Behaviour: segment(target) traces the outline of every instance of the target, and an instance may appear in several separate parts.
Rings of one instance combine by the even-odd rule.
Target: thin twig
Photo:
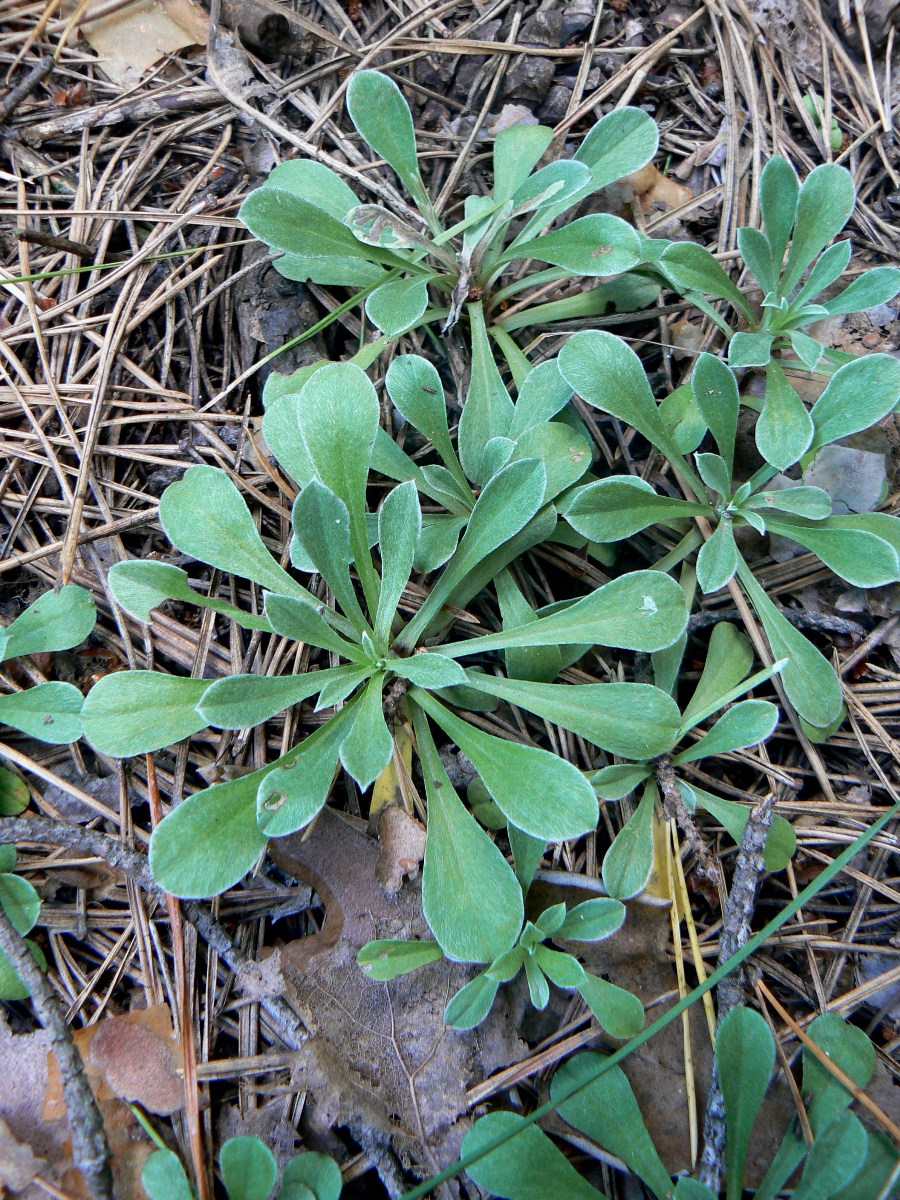
[[[50,75],[56,65],[56,61],[53,55],[47,55],[40,60],[29,72],[21,82],[10,90],[0,103],[0,126],[6,125],[18,106]]]
[[[25,943],[0,905],[0,948],[29,992],[36,1017],[49,1036],[51,1048],[58,1064],[61,1084],[71,1133],[74,1165],[81,1171],[93,1200],[113,1200],[113,1181],[108,1144],[101,1114],[85,1074],[81,1056],[73,1041],[71,1032],[49,982],[32,957]]]

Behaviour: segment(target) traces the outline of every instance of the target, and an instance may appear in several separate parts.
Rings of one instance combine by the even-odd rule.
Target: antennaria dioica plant
[[[648,240],[620,217],[604,213],[587,215],[547,234],[547,228],[581,201],[647,164],[656,152],[659,134],[652,120],[641,109],[622,107],[601,118],[584,138],[573,159],[552,161],[534,170],[552,143],[553,131],[545,126],[518,124],[500,131],[494,141],[492,194],[467,196],[462,219],[446,229],[421,178],[412,118],[402,92],[390,78],[376,71],[360,71],[352,77],[347,95],[348,113],[362,139],[392,168],[418,212],[402,214],[380,205],[364,204],[335,172],[315,161],[295,159],[281,163],[241,206],[240,217],[255,236],[280,253],[274,268],[290,279],[364,289],[366,314],[377,329],[392,337],[418,326],[441,322],[445,331],[454,325],[467,304],[474,336],[500,305],[525,289],[572,277],[605,277],[631,271],[642,262]],[[557,321],[604,312],[608,301],[601,288],[595,298],[589,293],[539,307],[541,321]],[[546,269],[502,282],[512,264],[532,260],[552,264]],[[499,326],[491,332],[505,354],[511,345]],[[528,309],[517,314],[517,324],[530,319]]]
[[[0,629],[0,663],[26,656],[70,649],[82,642],[95,626],[96,612],[91,594],[79,586],[69,584],[39,597],[8,625]],[[50,680],[0,696],[0,722],[42,742],[60,746],[81,738],[82,693],[71,683]],[[41,902],[36,889],[26,880],[13,873],[17,857],[14,845],[0,845],[0,905],[16,931],[23,937],[33,929],[39,917]],[[14,815],[24,810],[28,803],[28,789],[18,777],[6,768],[0,768],[0,816]],[[0,1000],[25,999],[29,994],[5,954],[0,950]],[[43,954],[35,942],[25,939],[30,952],[42,968],[47,968]]]

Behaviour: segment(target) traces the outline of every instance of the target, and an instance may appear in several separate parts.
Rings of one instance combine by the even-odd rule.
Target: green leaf
[[[176,548],[201,562],[252,581],[265,588],[291,595],[309,597],[308,591],[292,579],[273,557],[263,543],[252,516],[237,488],[223,470],[203,465],[189,467],[183,477],[165,489],[160,502],[160,521],[169,539]]]
[[[526,957],[523,964],[529,990],[529,994],[532,1005],[541,1012],[548,1006],[550,995],[549,983],[533,957]]]
[[[767,162],[760,176],[759,197],[762,222],[771,248],[775,270],[779,275],[785,251],[793,228],[797,207],[799,184],[794,170],[786,160],[776,156]]]
[[[222,729],[236,730],[253,728],[281,712],[317,693],[330,682],[340,682],[356,671],[354,667],[346,665],[319,671],[309,671],[303,674],[271,677],[254,675],[236,675],[217,680],[208,686],[196,706],[197,711],[206,724]]]
[[[507,651],[504,657],[508,675],[513,678],[546,682],[551,682],[558,674],[562,665],[562,657],[558,647],[550,646],[527,650],[519,649]],[[537,615],[520,590],[509,570],[503,569],[494,580],[504,630],[537,621]]]
[[[653,815],[657,794],[655,782],[650,778],[638,806],[623,828],[616,836],[603,861],[602,868],[602,878],[610,896],[623,900],[631,899],[642,891],[650,878],[653,866]]]
[[[809,1025],[808,1034],[811,1040],[826,1053],[827,1057],[861,1088],[865,1088],[871,1079],[875,1069],[876,1057],[873,1044],[863,1031],[844,1020],[836,1013],[825,1013],[815,1018]],[[853,1101],[852,1095],[805,1045],[802,1052],[804,1094],[810,1096],[809,1117],[813,1131],[816,1136]]]
[[[711,253],[702,246],[689,242],[672,242],[659,258],[659,266],[677,291],[685,293],[695,292],[727,300],[748,320],[752,320],[752,313],[742,294]]]
[[[347,110],[356,129],[373,151],[391,166],[423,213],[431,212],[419,170],[413,121],[409,108],[398,86],[386,75],[370,69],[352,74],[346,97]]]
[[[743,226],[737,230],[738,247],[746,265],[760,284],[764,293],[769,293],[775,290],[780,272],[780,260],[776,267],[769,242],[762,230]],[[732,361],[731,354],[734,338],[729,349],[729,359],[733,365],[763,365],[768,358],[764,359],[762,364],[745,364]],[[736,335],[745,337],[749,335]]]
[[[762,332],[735,332],[731,338],[728,348],[728,363],[731,368],[763,367],[770,363],[774,334]]]
[[[597,802],[592,789],[582,773],[570,763],[543,749],[503,740],[486,733],[462,720],[421,689],[411,690],[410,696],[455,742],[471,761],[487,789],[503,813],[521,830],[545,841],[559,841],[578,836],[595,828],[598,814]]]
[[[412,426],[429,439],[443,462],[465,492],[470,490],[461,469],[450,436],[443,387],[437,371],[429,361],[417,355],[408,354],[399,356],[392,361],[385,376],[385,385],[394,406]]]
[[[692,804],[700,806],[722,825],[736,844],[740,845],[749,815],[749,808],[737,802],[724,800],[693,784],[689,788],[682,781],[679,785],[683,794],[688,793]],[[766,871],[773,873],[784,869],[796,850],[796,836],[790,824],[777,814],[772,820],[763,855]]]
[[[276,837],[295,832],[309,824],[327,801],[343,741],[350,732],[360,701],[354,698],[284,757],[260,779],[256,795],[257,822],[261,831],[268,837]]]
[[[401,257],[406,257],[404,252],[408,250],[423,251],[427,254],[441,254],[445,253],[425,236],[404,220],[388,209],[378,204],[361,204],[355,206],[344,215],[344,222],[351,230],[358,241],[368,246],[379,247],[395,252],[400,252]],[[409,260],[410,269],[416,269],[415,260]]]
[[[151,1200],[194,1200],[193,1195],[185,1170],[177,1156],[171,1150],[163,1149],[152,1152],[144,1163],[141,1176],[141,1183]]]
[[[468,1030],[478,1025],[488,1016],[500,984],[485,973],[480,973],[452,997],[445,1008],[444,1021],[447,1025],[460,1030]]]
[[[864,311],[890,301],[900,290],[900,269],[893,267],[876,267],[858,276],[842,291],[830,300],[824,301],[824,306],[830,315],[836,315]]]
[[[507,823],[507,832],[512,852],[516,877],[523,894],[527,894],[528,890],[543,857],[546,846],[545,840],[533,837],[511,823]]]
[[[712,508],[706,503],[695,503],[658,495],[650,485],[636,476],[623,476],[598,480],[576,489],[563,499],[559,509],[574,530],[593,541],[606,542],[623,540],[654,524],[668,524],[697,515],[712,515]]]
[[[739,1006],[730,1010],[717,1028],[715,1054],[725,1111],[728,1137],[726,1151],[726,1188],[728,1200],[740,1200],[743,1193],[744,1166],[750,1135],[767,1090],[774,1064],[775,1052],[774,1040],[764,1019],[753,1010]]]
[[[572,955],[551,949],[539,944],[534,950],[534,962],[552,983],[559,988],[571,990],[580,987],[586,977],[584,969]]]
[[[812,726],[826,728],[839,718],[843,704],[841,685],[831,666],[819,651],[797,630],[783,616],[756,581],[749,567],[739,563],[738,576],[763,625],[774,657],[789,659],[781,674],[786,693],[797,713]]]
[[[641,245],[636,231],[622,219],[610,214],[593,214],[578,219],[555,231],[524,242],[514,242],[500,258],[504,262],[516,258],[532,258],[561,267],[571,274],[591,277],[620,274],[638,265],[641,260]]]
[[[590,183],[590,170],[584,164],[570,160],[557,160],[547,164],[523,181],[511,198],[512,208],[511,216],[516,217],[532,212],[541,213],[551,206],[568,205],[571,199]]]
[[[626,1039],[636,1036],[644,1026],[644,1008],[639,998],[626,990],[588,972],[578,991],[598,1022],[612,1037]]]
[[[391,266],[402,264],[403,260],[384,249],[362,246],[348,226],[325,210],[284,188],[268,183],[249,194],[239,209],[238,217],[255,236],[273,248],[286,252],[287,258],[278,260],[275,268],[289,278],[325,283],[369,284],[382,273],[378,263]]]
[[[591,188],[595,191],[607,186],[611,183],[635,172],[651,161],[658,147],[659,133],[656,124],[644,110],[634,107],[622,106],[601,117],[588,132],[575,155],[575,160],[587,164],[592,171]]]
[[[0,631],[0,663],[16,656],[53,652],[75,647],[87,637],[93,628],[96,618],[96,608],[90,593],[80,586],[68,584],[55,591],[48,591],[34,601],[14,620]]]
[[[589,468],[591,463],[591,447],[586,437],[561,422],[549,422],[529,429],[516,440],[510,461],[533,459],[541,462],[545,468],[546,480],[543,502],[548,503],[575,484]]]
[[[0,696],[0,723],[5,723],[33,738],[49,744],[67,744],[78,740],[82,735],[82,724],[81,717],[84,701],[82,694],[73,684],[53,681],[39,684],[18,692]]]
[[[800,1180],[792,1195],[793,1200],[832,1200],[841,1189],[851,1184],[862,1168],[867,1156],[868,1138],[865,1128],[853,1113],[845,1112],[836,1118],[816,1136],[808,1152]]]
[[[726,585],[734,575],[737,569],[739,556],[733,533],[732,521],[723,516],[710,538],[700,548],[696,562],[697,581],[704,594],[714,593]]]
[[[502,129],[496,136],[493,148],[493,194],[495,199],[501,201],[510,199],[525,180],[548,148],[553,135],[552,129],[539,125],[516,124]]]
[[[106,675],[93,686],[84,700],[82,719],[85,736],[92,746],[102,753],[121,758],[156,751],[191,736],[206,726],[206,720],[196,711],[199,702],[212,680],[172,676],[149,670],[126,670]]]
[[[837,370],[810,412],[815,431],[810,450],[867,429],[892,411],[900,398],[900,362],[888,354],[871,354],[848,363]]]
[[[374,669],[371,663],[360,667],[351,664],[347,664],[334,669],[334,676],[324,684],[315,706],[315,711],[319,712],[327,708],[339,706],[353,693],[358,686],[370,677]]]
[[[560,372],[570,387],[587,402],[634,427],[689,478],[694,477],[661,417],[639,358],[623,340],[605,331],[589,330],[575,333],[563,345],[558,358]]]
[[[357,196],[338,173],[312,159],[304,158],[293,158],[282,162],[271,171],[263,186],[289,192],[341,221],[359,202]]]
[[[470,672],[468,678],[470,685],[535,714],[546,720],[570,730],[610,753],[633,759],[649,759],[665,752],[675,737],[682,718],[677,705],[669,695],[652,685],[631,683],[610,683],[573,685],[535,682]]]
[[[579,1086],[575,1094],[558,1104],[558,1112],[568,1123],[609,1152],[619,1158],[662,1200],[674,1195],[672,1182],[654,1146],[629,1081],[620,1067],[615,1066],[604,1071],[602,1079],[593,1079],[606,1056],[591,1052],[581,1052],[565,1062],[555,1074],[550,1089],[551,1099]]]
[[[854,208],[856,197],[852,176],[844,167],[825,163],[814,168],[804,181],[799,191],[794,232],[781,286],[781,294],[787,296],[799,281],[804,271],[825,246],[831,243],[847,222]]]
[[[799,331],[792,331],[789,335],[789,339],[794,352],[803,365],[810,371],[814,371],[821,359],[825,349],[821,343]]]
[[[554,938],[587,942],[599,942],[609,937],[619,929],[625,920],[626,910],[619,901],[605,897],[585,901],[569,910],[560,926],[554,934]]]
[[[379,981],[389,981],[397,977],[411,972],[440,959],[442,955],[441,947],[437,942],[417,940],[385,939],[369,942],[358,951],[357,962],[368,978]]]
[[[802,401],[778,364],[773,362],[767,366],[765,397],[762,412],[757,422],[755,434],[757,447],[764,459],[779,470],[784,471],[804,454],[812,441],[814,430],[813,422]]]
[[[762,511],[775,510],[820,522],[831,515],[832,500],[828,493],[819,487],[805,486],[796,487],[776,488],[760,492],[750,497],[742,507],[756,509]]]
[[[811,300],[832,283],[843,273],[850,261],[852,247],[849,240],[843,240],[828,247],[820,256],[791,304],[792,311],[797,312],[807,301]]]
[[[519,388],[512,421],[507,436],[518,440],[525,432],[550,420],[563,410],[571,397],[572,389],[561,376],[557,359],[550,359],[529,370]]]
[[[0,1000],[11,1001],[28,999],[30,994],[29,990],[21,981],[5,954],[0,951]],[[32,940],[25,938],[24,943],[40,970],[46,973],[47,969],[47,964],[45,956],[39,946]]]
[[[509,1200],[552,1200],[556,1197],[564,1197],[568,1200],[599,1200],[601,1194],[578,1173],[547,1135],[535,1125],[527,1124],[522,1116],[509,1112],[495,1112],[478,1119],[463,1140],[461,1153],[465,1159],[475,1155],[498,1138],[509,1135],[511,1139],[498,1149],[483,1156],[467,1168],[470,1177],[490,1194]]]
[[[645,765],[618,764],[600,769],[591,776],[591,783],[597,795],[604,800],[611,801],[619,800],[631,792],[649,776],[650,768]]]
[[[313,603],[288,595],[280,595],[270,592],[265,595],[265,614],[272,628],[278,633],[285,637],[322,648],[363,665],[368,661],[364,651],[357,645],[345,639],[328,622],[323,614],[328,611],[324,603],[312,597]]]
[[[419,652],[409,658],[393,658],[386,660],[387,668],[396,675],[428,690],[437,690],[468,684],[469,678],[463,668],[445,656],[435,653]]]
[[[720,455],[713,453],[701,453],[695,455],[695,461],[700,475],[707,487],[723,499],[728,499],[731,494],[731,473]]]
[[[428,304],[428,280],[420,277],[412,277],[386,281],[370,293],[365,302],[366,314],[378,330],[390,337],[396,337],[410,329],[424,314]]]
[[[471,369],[470,382],[458,428],[458,445],[460,461],[467,477],[475,484],[484,485],[490,477],[483,461],[485,447],[492,438],[507,436],[513,419],[514,407],[496,366],[487,336],[482,305],[478,303],[467,305],[471,329]]]
[[[707,426],[695,404],[689,382],[679,387],[663,399],[659,405],[658,414],[665,428],[679,450],[683,454],[692,452],[697,449],[706,433]]]
[[[230,1200],[267,1200],[276,1183],[278,1170],[275,1158],[261,1140],[254,1136],[237,1136],[229,1139],[223,1144],[219,1158],[223,1179]]]
[[[719,452],[725,463],[729,477],[733,471],[734,450],[740,401],[736,380],[732,370],[723,362],[713,355],[704,352],[698,358],[691,377],[691,384],[694,400],[716,442]]]
[[[376,606],[378,582],[371,564],[365,516],[366,485],[379,423],[379,406],[375,389],[361,368],[351,363],[328,363],[307,381],[297,399],[297,418],[303,440],[319,479],[347,505],[350,518],[350,543],[354,559],[371,612]]]
[[[401,647],[412,648],[443,605],[450,599],[454,589],[494,551],[508,542],[525,527],[540,507],[545,489],[546,474],[542,465],[535,460],[523,460],[506,466],[493,477],[482,490],[475,505],[458,548],[417,614],[402,632],[396,644]]]
[[[277,762],[250,774],[216,785],[196,793],[175,807],[154,830],[150,840],[149,863],[153,879],[170,894],[186,899],[206,898],[227,891],[251,870],[265,848],[266,839],[256,825],[255,799],[260,781],[268,771],[278,766]]]
[[[345,503],[328,487],[313,478],[303,489],[296,499],[292,511],[292,521],[297,542],[334,594],[336,599],[356,630],[361,631],[368,628],[352,584],[348,564],[351,559],[349,512]]]
[[[791,519],[767,516],[766,523],[769,531],[797,541],[818,556],[825,565],[852,585],[866,588],[886,585],[900,580],[900,561],[893,546],[875,534],[859,529],[830,526],[830,518],[816,522],[807,521],[799,517]]]
[[[734,705],[697,741],[674,757],[676,762],[681,763],[696,761],[703,757],[726,753],[756,745],[766,740],[775,729],[778,719],[778,709],[773,703],[760,700],[746,700]]]
[[[416,741],[426,789],[428,816],[421,899],[425,917],[444,954],[453,961],[489,963],[513,946],[520,932],[524,915],[522,893],[515,875],[498,848],[463,806],[444,769],[424,715],[416,708],[413,713]],[[483,897],[490,896],[490,905],[485,905]]]
[[[872,1196],[884,1196],[896,1200],[897,1192],[897,1152],[894,1145],[887,1136],[876,1131],[869,1129],[867,1153],[863,1166],[854,1177],[851,1183],[834,1196],[832,1200],[871,1200]],[[889,1181],[891,1185],[889,1191],[885,1191]]]
[[[0,816],[16,816],[27,808],[30,800],[30,795],[26,782],[12,771],[5,768],[0,768]],[[5,848],[0,844],[0,856]],[[3,867],[0,862],[0,870],[11,869]]]
[[[341,1171],[334,1159],[327,1155],[316,1151],[306,1151],[296,1156],[284,1166],[279,1200],[293,1200],[293,1196],[285,1195],[285,1190],[305,1186],[316,1200],[338,1200],[343,1186]]]
[[[139,620],[147,623],[151,611],[168,600],[175,600],[205,608],[229,617],[243,628],[271,631],[265,616],[247,613],[230,602],[202,595],[189,586],[187,572],[173,565],[151,560],[132,560],[116,563],[110,568],[107,577],[113,597],[122,609]]]
[[[40,897],[32,885],[22,877],[7,873],[0,873],[0,905],[9,921],[18,933],[23,936],[32,930],[40,914],[41,902]]]
[[[459,534],[466,522],[466,518],[427,513],[423,517],[423,525],[414,561],[414,570],[430,574],[446,563],[456,550]]]
[[[518,646],[561,645],[603,645],[651,652],[672,644],[685,628],[687,616],[684,595],[678,584],[663,572],[644,570],[630,573],[608,583],[571,605],[520,628],[442,645],[440,651],[455,657]]]
[[[718,1200],[717,1196],[705,1185],[689,1177],[681,1176],[675,1182],[674,1200]]]
[[[415,484],[411,480],[396,487],[385,497],[378,515],[379,542],[381,557],[381,584],[375,621],[375,640],[379,647],[387,647],[393,622],[404,589],[409,581],[422,526],[422,517]]]
[[[749,639],[733,625],[723,622],[714,626],[711,634],[705,664],[693,695],[683,713],[683,727],[688,728],[700,718],[698,714],[705,711],[715,711],[720,705],[714,702],[724,697],[746,678],[753,664],[753,650]]]
[[[378,673],[371,678],[355,707],[356,713],[352,727],[343,740],[340,747],[340,759],[345,769],[357,783],[361,790],[365,791],[381,773],[391,760],[393,748],[393,739],[385,721],[382,708],[383,673]]]

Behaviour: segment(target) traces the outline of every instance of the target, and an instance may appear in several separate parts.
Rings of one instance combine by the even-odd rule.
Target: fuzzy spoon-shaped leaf
[[[717,1029],[715,1052],[725,1110],[728,1136],[726,1155],[726,1188],[728,1200],[740,1200],[743,1190],[743,1176],[749,1138],[767,1090],[775,1059],[774,1041],[765,1020],[753,1010],[737,1006],[729,1012]]]
[[[548,147],[553,135],[552,129],[539,125],[516,124],[505,128],[496,135],[493,151],[494,198],[501,201],[511,198],[533,169]]]
[[[187,572],[171,564],[150,560],[130,560],[113,564],[108,573],[109,587],[118,605],[131,615],[144,622],[148,622],[151,611],[166,601],[172,599],[206,608],[229,617],[244,628],[271,630],[265,616],[248,613],[227,601],[205,596],[195,591],[188,582]]]
[[[639,358],[623,340],[607,332],[590,330],[575,333],[565,342],[558,359],[560,372],[571,388],[587,402],[632,426],[645,437],[687,478],[699,483],[663,422]]]
[[[210,787],[186,799],[168,814],[153,832],[150,843],[149,862],[153,877],[168,893],[183,898],[204,898],[220,894],[234,885],[250,871],[265,848],[266,838],[257,828],[255,800],[260,781],[276,763],[251,774]],[[197,853],[197,846],[203,847],[203,853]]]
[[[572,528],[591,540],[601,542],[622,540],[656,523],[669,523],[696,515],[712,516],[712,509],[708,503],[694,503],[657,494],[650,484],[636,477],[624,476],[599,480],[574,490],[561,501],[560,510]]]
[[[640,240],[634,229],[621,219],[609,214],[595,214],[580,218],[558,230],[523,243],[515,242],[502,257],[506,260],[513,258],[532,258],[558,266],[571,273],[590,277],[619,274],[635,267],[641,260]]]
[[[352,727],[340,745],[340,759],[345,769],[355,779],[361,790],[366,790],[381,773],[390,761],[393,747],[393,740],[385,720],[382,709],[383,674],[379,673],[370,679],[356,707],[356,713]]]
[[[621,1160],[662,1200],[673,1195],[672,1182],[652,1142],[630,1083],[620,1067],[614,1067],[605,1071],[602,1078],[590,1083],[605,1056],[592,1052],[576,1054],[555,1073],[551,1086],[551,1097],[581,1082],[585,1084],[576,1094],[559,1104],[558,1110],[563,1119]]]
[[[423,912],[445,955],[453,961],[490,962],[512,948],[520,931],[524,915],[521,887],[502,853],[459,800],[439,757],[426,719],[417,706],[413,711],[416,740],[426,788],[428,817],[422,888]],[[484,904],[484,896],[490,896],[490,904]]]
[[[853,1181],[865,1162],[868,1145],[868,1136],[864,1127],[854,1114],[845,1111],[817,1134],[809,1151],[799,1183],[792,1194],[793,1200],[831,1200]]]
[[[526,1125],[523,1117],[510,1112],[496,1112],[477,1120],[463,1140],[461,1155],[468,1157],[501,1136],[516,1132],[516,1136],[494,1151],[487,1154],[468,1168],[468,1173],[477,1184],[493,1195],[508,1200],[576,1200],[599,1200],[601,1194],[580,1175],[545,1133],[534,1125]]]
[[[704,667],[694,692],[683,713],[683,719],[685,730],[699,718],[700,713],[717,711],[716,700],[726,696],[748,676],[753,664],[753,650],[749,639],[733,625],[724,622],[714,626],[710,639]]]
[[[305,486],[295,502],[292,511],[292,522],[298,542],[335,596],[337,602],[358,631],[368,628],[353,587],[348,566],[351,557],[349,512],[344,501],[316,478]]]
[[[468,305],[471,330],[472,356],[470,382],[458,428],[459,457],[466,476],[476,484],[484,485],[492,474],[485,460],[485,448],[492,438],[508,436],[514,414],[514,407],[495,363],[486,330],[483,307],[478,303]]]
[[[892,411],[900,398],[900,362],[888,354],[871,354],[842,366],[832,377],[827,386],[812,408],[810,415],[815,429],[810,451],[868,428]]]
[[[831,243],[844,226],[852,213],[856,198],[852,176],[845,168],[832,164],[821,164],[808,175],[799,192],[793,238],[781,286],[781,294],[788,295],[798,283],[803,272],[824,247]]]
[[[122,758],[155,751],[192,735],[205,727],[206,721],[197,711],[197,703],[210,685],[211,680],[172,676],[149,670],[129,670],[106,675],[93,686],[84,701],[82,720],[86,738],[99,752]]]
[[[622,683],[572,685],[534,682],[516,679],[507,679],[470,671],[468,678],[470,686],[507,701],[578,734],[597,746],[621,757],[643,760],[665,753],[676,737],[681,718],[677,705],[671,697],[659,689],[647,684]]]
[[[369,469],[379,423],[379,406],[375,389],[361,368],[349,363],[329,363],[318,370],[305,384],[297,400],[297,418],[303,440],[319,479],[339,497],[347,507],[350,518],[350,545],[370,610],[374,612],[377,604],[378,584],[370,558],[365,516],[365,495]]]
[[[431,441],[438,455],[460,485],[467,490],[469,485],[462,472],[450,436],[443,387],[437,371],[431,363],[418,355],[403,355],[393,359],[385,377],[385,386],[394,405],[404,418]]]
[[[387,647],[392,623],[403,591],[409,580],[422,528],[422,518],[415,483],[408,481],[393,489],[383,501],[378,517],[379,543],[381,558],[381,585],[375,622],[375,645]]]
[[[595,828],[598,816],[597,801],[590,785],[582,773],[570,763],[545,750],[500,739],[486,733],[458,717],[421,689],[411,689],[411,697],[455,742],[473,763],[485,786],[501,810],[518,828],[545,841],[558,841],[577,836]]]
[[[376,71],[366,70],[353,74],[347,92],[347,108],[354,126],[369,146],[392,167],[423,214],[430,214],[432,210],[422,182],[418,164],[414,127],[410,110],[399,88],[388,76]]]
[[[78,740],[82,734],[81,714],[84,698],[78,688],[66,682],[51,681],[0,697],[0,722],[11,726],[31,737],[49,744],[67,744]]]
[[[160,504],[160,521],[169,539],[176,548],[201,562],[254,582],[269,590],[310,598],[310,593],[289,576],[265,547],[251,514],[237,488],[223,470],[203,465],[189,467],[182,479],[170,485],[163,494]]]
[[[715,440],[721,456],[726,464],[728,476],[732,475],[736,431],[740,403],[736,380],[733,372],[726,364],[711,354],[704,353],[699,356],[691,377],[691,386],[694,399]]]
[[[789,163],[781,157],[774,157],[767,162],[760,176],[760,212],[765,232],[772,251],[773,264],[779,275],[784,255],[793,228],[797,207],[799,184],[795,173]]]
[[[208,686],[197,706],[197,712],[207,723],[217,728],[235,730],[252,728],[319,692],[330,683],[357,678],[357,668],[349,664],[338,667],[296,675],[277,676],[235,675],[220,679]]]
[[[418,277],[389,280],[370,293],[365,302],[365,312],[376,328],[389,337],[395,337],[410,329],[425,313],[428,303],[428,284],[426,279]]]
[[[350,731],[360,701],[355,698],[284,757],[274,770],[268,771],[260,781],[256,796],[257,821],[261,830],[269,837],[283,836],[306,827],[327,801],[343,741]]]
[[[280,1200],[301,1200],[302,1194],[297,1189],[304,1186],[315,1200],[338,1200],[343,1186],[341,1172],[335,1160],[323,1153],[312,1151],[307,1151],[296,1156],[284,1167],[279,1195]]]
[[[780,471],[784,471],[804,454],[810,445],[814,432],[813,422],[804,404],[778,364],[771,361],[766,368],[766,386],[763,410],[757,422],[755,434],[757,447],[765,460]]]
[[[607,852],[602,865],[602,878],[610,895],[623,900],[631,899],[644,889],[652,873],[654,857],[653,838],[653,816],[657,793],[656,786],[652,779],[647,784],[639,805],[615,839]]]
[[[653,652],[672,644],[683,631],[687,622],[684,594],[678,584],[663,572],[649,570],[630,573],[608,583],[569,607],[518,628],[441,646],[439,650],[454,657],[521,646],[597,644]]]
[[[151,1200],[194,1200],[192,1191],[187,1176],[179,1159],[172,1151],[165,1149],[156,1151],[149,1155],[142,1170],[141,1181],[144,1188]]]
[[[613,984],[598,976],[587,973],[585,979],[578,987],[578,991],[598,1022],[612,1037],[626,1039],[636,1036],[644,1026],[644,1008],[639,998],[625,989]]]
[[[357,954],[357,963],[369,978],[378,981],[389,981],[402,975],[409,973],[438,960],[442,957],[441,948],[437,942],[424,940],[381,939],[367,943]]]
[[[775,705],[767,701],[755,700],[745,700],[733,706],[699,740],[676,756],[676,761],[680,763],[695,761],[703,757],[721,754],[759,744],[769,737],[777,724],[778,711]]]
[[[86,638],[93,628],[96,617],[96,609],[90,593],[80,586],[69,584],[56,591],[49,591],[36,600],[5,628],[0,628],[0,662],[22,655],[51,652],[75,647]]]

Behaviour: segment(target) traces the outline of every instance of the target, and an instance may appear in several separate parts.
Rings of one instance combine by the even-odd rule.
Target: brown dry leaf
[[[102,1076],[107,1087],[119,1098],[139,1103],[151,1112],[166,1116],[178,1111],[184,1104],[183,1082],[179,1076],[180,1052],[173,1032],[168,1009],[164,1004],[101,1021],[90,1043],[89,1058]]]
[[[5,1121],[0,1118],[0,1185],[16,1192],[25,1188],[46,1166],[45,1160],[35,1157],[30,1146],[18,1140],[12,1133]]]
[[[270,842],[270,854],[280,868],[313,887],[326,906],[327,917],[321,933],[282,946],[281,965],[312,1036],[299,1054],[293,1087],[309,1090],[308,1110],[319,1128],[367,1126],[390,1139],[406,1165],[431,1172],[456,1157],[465,1128],[467,1086],[524,1055],[525,1049],[504,1014],[502,1000],[479,1030],[464,1034],[445,1027],[442,1016],[448,998],[473,975],[470,968],[441,961],[387,984],[370,980],[356,964],[356,951],[373,937],[427,937],[418,885],[405,885],[395,898],[388,898],[376,875],[380,849],[361,822],[354,822],[325,809],[307,840],[299,834]]]
[[[16,1140],[28,1144],[33,1154],[50,1164],[41,1174],[50,1181],[59,1183],[69,1155],[67,1151],[68,1131],[65,1120],[46,1121],[41,1110],[47,1083],[49,1038],[43,1030],[29,1034],[14,1035],[0,1014],[0,1079],[15,1079],[15,1087],[0,1087],[0,1119]],[[15,1200],[46,1200],[47,1193],[36,1184],[26,1184]]]
[[[378,879],[388,896],[394,896],[399,892],[405,878],[414,878],[424,857],[425,849],[425,827],[398,805],[390,805],[379,810],[377,821],[377,831],[380,847],[380,852],[376,871]]]
[[[100,68],[106,76],[124,89],[132,88],[150,67],[167,55],[194,45],[206,45],[208,38],[208,18],[200,6],[191,0],[140,0],[105,18],[90,23],[90,12],[104,6],[104,0],[90,0],[80,26],[81,32],[100,58]]]

